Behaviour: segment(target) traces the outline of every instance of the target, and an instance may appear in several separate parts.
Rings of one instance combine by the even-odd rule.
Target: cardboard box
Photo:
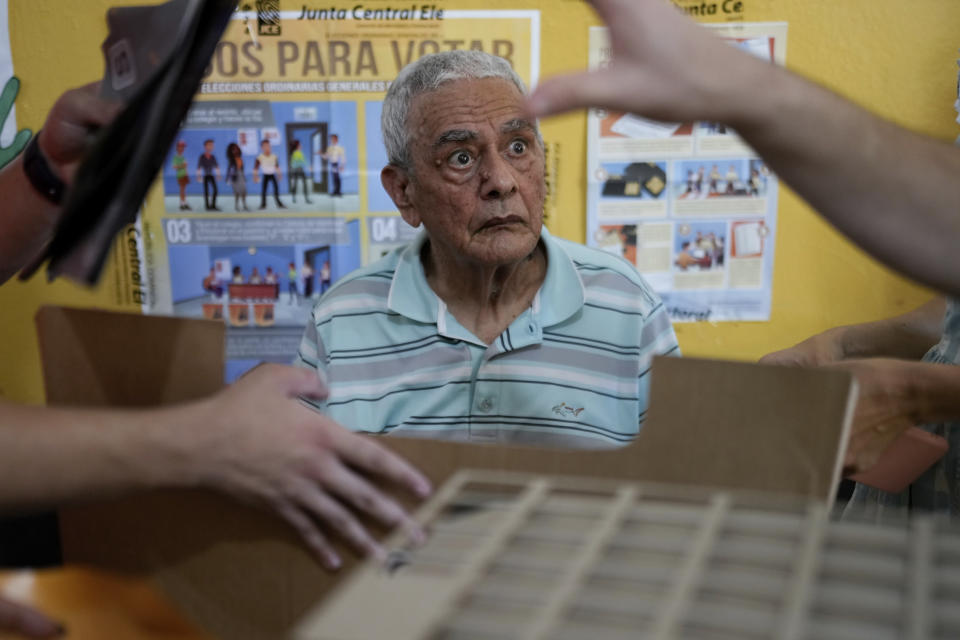
[[[850,374],[705,360],[660,358],[654,364],[649,415],[638,439],[629,446],[614,451],[582,451],[479,445],[388,437],[383,442],[421,468],[437,486],[460,468],[495,469],[693,485],[715,489],[756,490],[815,500],[829,507],[839,482],[843,448],[856,394]],[[325,573],[284,524],[270,515],[202,491],[168,491],[60,511],[64,559],[69,563],[89,563],[150,576],[188,616],[221,638],[280,638],[347,572],[348,566],[335,575]],[[220,322],[153,317],[49,307],[36,316],[49,404],[147,406],[205,396],[222,386],[224,325]]]

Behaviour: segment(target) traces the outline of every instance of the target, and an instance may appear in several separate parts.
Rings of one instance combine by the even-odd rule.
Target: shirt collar
[[[560,323],[572,316],[583,306],[585,299],[585,289],[575,265],[560,243],[555,240],[544,225],[541,232],[541,238],[547,255],[547,270],[544,281],[531,306],[532,313],[539,316],[540,325],[545,327]],[[438,325],[439,313],[446,313],[446,307],[428,284],[420,256],[424,245],[428,238],[426,230],[421,230],[417,236],[402,252],[393,276],[388,299],[388,308],[414,321]]]

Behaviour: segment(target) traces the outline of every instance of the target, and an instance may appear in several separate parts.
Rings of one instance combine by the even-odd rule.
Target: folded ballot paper
[[[94,145],[79,169],[65,198],[63,215],[44,257],[49,259],[48,274],[51,279],[63,275],[78,281],[94,284],[99,276],[116,234],[126,225],[134,221],[148,189],[159,169],[198,88],[211,56],[237,5],[236,0],[172,0],[153,6],[111,8],[106,15],[110,33],[103,44],[106,66],[102,95],[126,102],[126,107],[110,126],[98,132]]]

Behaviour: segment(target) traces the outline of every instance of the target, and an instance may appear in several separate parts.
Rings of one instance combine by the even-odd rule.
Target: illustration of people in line
[[[298,179],[302,184],[305,203],[311,204],[311,200],[309,199],[308,182],[306,171],[307,167],[307,161],[301,148],[301,142],[295,139],[290,145],[290,157],[289,162],[291,181],[291,189],[292,201],[296,203],[297,187]]]
[[[739,175],[736,169],[735,165],[731,164],[725,176],[726,184],[726,194],[735,194],[739,180]]]
[[[186,142],[181,139],[176,144],[176,152],[172,160],[172,167],[176,174],[176,178],[179,189],[179,210],[192,210],[186,200],[186,186],[190,183],[188,168],[188,164],[184,154],[186,146]]]
[[[687,185],[686,190],[683,195],[686,196],[694,194],[696,186],[696,182],[695,175],[693,170],[688,170],[687,173],[686,183]]]
[[[218,193],[217,188],[217,180],[221,178],[217,158],[213,155],[214,147],[214,140],[208,139],[204,141],[204,152],[199,156],[197,164],[197,180],[203,182],[205,207],[207,211],[220,211],[216,205],[216,201]],[[209,196],[212,189],[212,198]]]
[[[684,167],[680,170],[687,172],[684,181],[678,181],[677,197],[686,200],[697,199],[739,197],[763,197],[769,172],[760,161],[751,161],[749,169],[735,162],[728,163],[726,170],[720,168],[720,163],[713,163]]]
[[[257,156],[253,170],[253,179],[255,183],[260,181],[258,171],[263,173],[263,177],[260,210],[266,209],[266,202],[268,185],[272,183],[274,192],[274,198],[278,208],[286,208],[279,198],[278,185],[278,179],[282,179],[282,172],[279,165],[279,160],[277,155],[272,153],[271,145],[269,140],[263,140],[261,143],[261,154]]]
[[[324,294],[329,288],[331,285],[331,275],[332,277],[330,261],[326,260],[321,267],[320,272],[320,295]]]
[[[230,143],[227,148],[226,154],[227,158],[227,163],[226,182],[230,184],[233,190],[235,198],[235,210],[240,212],[242,204],[242,210],[249,211],[246,200],[247,192],[243,158],[241,149],[239,145],[235,143]]]
[[[314,271],[310,263],[305,261],[303,264],[301,271],[301,275],[304,283],[304,297],[309,299],[313,293],[313,281]]]
[[[718,193],[718,184],[721,178],[721,175],[718,167],[715,163],[712,167],[708,177],[709,177],[709,193],[714,194]]]
[[[333,188],[330,193],[331,197],[342,197],[342,174],[346,168],[346,151],[339,143],[339,138],[337,134],[330,134],[330,142],[325,151],[317,152],[322,158],[328,162],[330,175]]]
[[[298,276],[295,264],[294,262],[290,262],[288,268],[288,282],[289,302],[290,304],[299,303]]]

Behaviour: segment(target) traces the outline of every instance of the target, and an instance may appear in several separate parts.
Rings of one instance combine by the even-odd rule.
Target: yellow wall
[[[788,67],[822,82],[891,119],[949,141],[958,135],[953,109],[960,42],[960,1],[944,0],[744,0],[746,21],[788,21]],[[676,328],[685,354],[753,359],[832,325],[861,321],[901,312],[924,301],[930,294],[885,270],[839,237],[792,193],[784,189],[780,200],[772,315],[769,323],[681,324]],[[102,76],[100,44],[106,35],[103,13],[117,0],[9,0],[11,39],[15,70],[23,83],[17,103],[18,126],[36,129],[61,90]],[[0,396],[24,402],[42,402],[39,364],[32,317],[38,305],[47,302],[116,308],[109,275],[97,290],[88,291],[63,283],[48,284],[39,276],[26,283],[12,282],[0,287]],[[584,67],[587,56],[587,26],[598,23],[589,9],[577,0],[441,0],[436,4],[452,8],[538,8],[542,10],[542,76]],[[576,113],[544,123],[546,140],[559,144],[560,182],[558,186],[559,212],[550,223],[554,233],[582,241],[584,236],[585,115]],[[302,3],[283,0],[283,10],[301,9]],[[149,4],[153,0],[128,0],[128,4]]]

